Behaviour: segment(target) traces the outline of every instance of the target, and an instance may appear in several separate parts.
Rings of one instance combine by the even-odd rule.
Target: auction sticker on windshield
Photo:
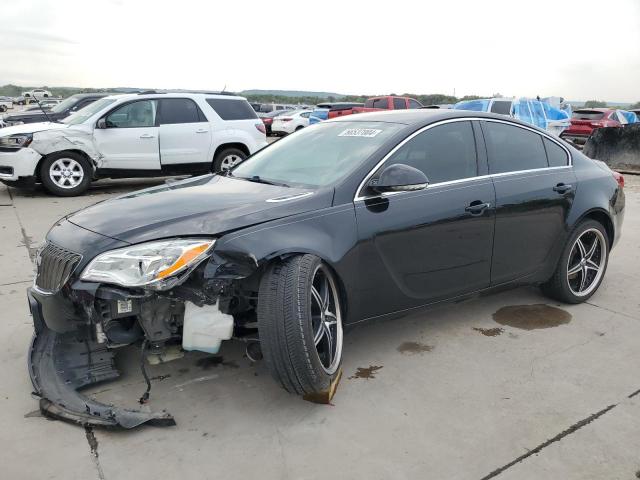
[[[374,137],[379,134],[383,130],[373,129],[351,128],[345,130],[338,135],[342,137],[346,136],[351,137],[365,137],[370,138]]]

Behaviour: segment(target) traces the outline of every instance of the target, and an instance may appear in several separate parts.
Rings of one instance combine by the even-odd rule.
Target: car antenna
[[[52,123],[52,121],[45,110],[40,103],[36,96],[34,94],[33,98],[36,102],[40,108],[42,112],[46,118],[48,122]]]

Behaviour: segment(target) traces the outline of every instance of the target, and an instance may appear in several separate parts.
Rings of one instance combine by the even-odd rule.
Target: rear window
[[[170,98],[160,100],[160,124],[173,124],[196,123],[203,121],[206,121],[195,102],[193,100],[184,98]]]
[[[401,98],[393,98],[393,103],[394,109],[406,109],[406,103],[405,99]]]
[[[371,108],[388,109],[388,99],[386,98],[381,98],[379,99],[374,99],[373,102],[373,107]]]
[[[205,100],[223,120],[241,120],[256,119],[258,118],[254,110],[247,101],[238,99],[223,99],[209,98]]]
[[[573,119],[586,120],[599,120],[603,118],[604,114],[603,112],[587,110],[575,110],[572,116]]]
[[[494,101],[492,105],[491,106],[491,112],[504,115],[509,115],[511,111],[511,103],[513,102],[507,101]]]

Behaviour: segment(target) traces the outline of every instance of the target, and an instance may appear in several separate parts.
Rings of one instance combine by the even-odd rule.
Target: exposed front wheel
[[[229,148],[221,150],[215,157],[213,164],[213,171],[217,173],[226,171],[230,169],[236,165],[242,162],[247,156],[242,150],[235,148]]]
[[[598,221],[588,220],[581,223],[574,231],[566,245],[553,277],[541,287],[545,293],[555,299],[568,303],[580,303],[585,301],[593,295],[602,282],[607,266],[609,249],[608,245],[607,234],[603,227]]]
[[[43,185],[47,191],[55,195],[62,196],[74,196],[82,194],[88,189],[91,182],[92,172],[91,166],[88,160],[80,154],[73,152],[58,152],[50,155],[43,160],[40,166],[40,178]]]
[[[300,394],[319,393],[327,390],[338,373],[342,358],[343,337],[341,308],[337,284],[331,269],[314,255],[305,254],[292,257],[270,267],[261,280],[258,302],[258,326],[262,352],[272,375],[288,392]]]

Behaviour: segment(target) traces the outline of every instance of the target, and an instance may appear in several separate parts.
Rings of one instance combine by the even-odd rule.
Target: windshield
[[[89,118],[104,108],[116,101],[116,98],[103,98],[79,110],[73,114],[60,121],[62,123],[70,125],[74,125],[78,124],[83,123]]]
[[[258,180],[291,186],[318,187],[329,185],[347,176],[357,168],[377,149],[401,129],[405,125],[381,122],[335,122],[319,123],[288,136],[255,154],[232,171],[231,176]]]
[[[73,96],[64,100],[60,103],[59,103],[52,108],[51,111],[57,113],[61,113],[68,109],[77,103],[77,99]]]

